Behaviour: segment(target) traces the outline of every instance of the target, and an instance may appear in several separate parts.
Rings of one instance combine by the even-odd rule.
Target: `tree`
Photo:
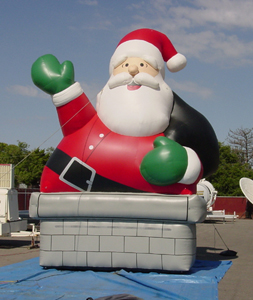
[[[248,163],[251,168],[253,165],[253,128],[249,129],[250,128],[242,128],[242,127],[235,130],[234,131],[230,129],[229,131],[227,140],[228,142],[234,150],[238,153],[238,157],[239,157],[242,163],[246,163],[247,165]]]
[[[220,162],[218,170],[213,174],[206,179],[210,181],[218,192],[218,195],[223,196],[239,196],[243,195],[241,190],[239,186],[239,182],[240,178],[244,177],[253,178],[253,171],[247,163],[242,163],[241,158],[238,154],[238,152],[233,149],[228,145],[224,145],[223,143],[219,143],[220,158]]]
[[[14,165],[15,175],[15,186],[18,187],[22,183],[26,184],[29,187],[38,187],[39,185],[40,179],[43,169],[53,150],[53,148],[49,148],[45,150],[35,149],[31,151],[29,149],[28,151],[29,145],[26,143],[18,141],[18,145],[9,145],[4,143],[0,143],[0,163],[2,164],[6,163]]]

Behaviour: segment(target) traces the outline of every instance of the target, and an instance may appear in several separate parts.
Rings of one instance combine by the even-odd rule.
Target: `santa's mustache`
[[[141,72],[134,76],[134,79],[129,73],[125,72],[123,72],[111,77],[108,82],[108,85],[110,89],[112,89],[119,86],[131,84],[142,85],[155,89],[159,89],[159,83],[156,79],[156,78],[147,73]]]

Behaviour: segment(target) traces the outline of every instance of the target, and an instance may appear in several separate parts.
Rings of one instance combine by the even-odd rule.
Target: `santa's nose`
[[[135,65],[131,65],[128,67],[128,71],[130,75],[134,77],[135,75],[139,73],[138,67]]]

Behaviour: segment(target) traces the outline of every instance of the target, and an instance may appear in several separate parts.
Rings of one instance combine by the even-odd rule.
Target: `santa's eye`
[[[140,63],[140,66],[143,67],[144,67],[144,63]]]
[[[126,62],[125,67],[128,67],[130,65],[127,63]]]

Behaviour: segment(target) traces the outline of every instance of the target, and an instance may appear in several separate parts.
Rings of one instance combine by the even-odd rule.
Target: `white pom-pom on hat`
[[[187,62],[185,56],[179,53],[178,53],[175,55],[167,61],[167,68],[172,72],[177,72],[181,70],[186,66]]]

